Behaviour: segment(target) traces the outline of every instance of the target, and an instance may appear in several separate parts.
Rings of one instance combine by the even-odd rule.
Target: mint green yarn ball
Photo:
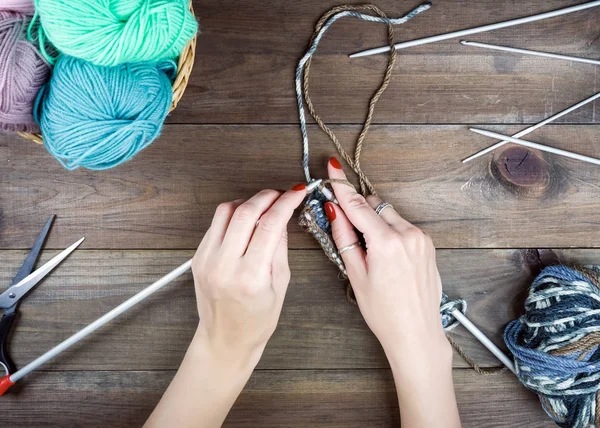
[[[62,53],[102,66],[113,66],[128,62],[157,61],[162,59],[178,57],[186,45],[198,31],[198,23],[189,8],[189,0],[36,0],[35,4],[42,26],[41,36],[47,38]]]

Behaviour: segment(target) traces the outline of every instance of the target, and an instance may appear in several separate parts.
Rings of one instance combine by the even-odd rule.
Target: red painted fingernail
[[[292,190],[297,191],[304,191],[306,188],[306,184],[302,183],[300,183],[292,188]]]
[[[334,204],[330,202],[326,202],[325,204],[325,208],[326,214],[330,222],[333,222],[336,218],[336,214],[334,206]]]
[[[337,169],[341,170],[342,168],[342,167],[339,161],[335,157],[331,157],[329,161],[332,166]]]

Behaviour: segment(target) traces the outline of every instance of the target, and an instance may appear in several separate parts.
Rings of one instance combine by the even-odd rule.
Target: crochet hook
[[[478,27],[434,36],[401,43],[394,45],[396,49],[403,49],[415,46],[423,45],[451,39],[464,37],[469,35],[481,33],[547,19],[580,11],[595,7],[600,6],[600,0],[594,1],[562,9],[531,16]],[[350,55],[350,58],[360,57],[373,55],[390,51],[390,45],[378,48],[370,49]]]
[[[497,133],[479,129],[471,128],[470,131],[493,138],[505,140],[531,148],[551,153],[569,158],[578,160],[596,165],[600,165],[600,159],[595,158],[563,150],[516,138]]]
[[[183,274],[191,268],[192,260],[188,260],[180,266],[121,304],[64,341],[13,374],[0,378],[0,397],[12,386],[18,381],[58,355],[117,317],[130,309]]]
[[[600,61],[584,58],[565,55],[551,53],[503,46],[483,43],[467,41],[462,40],[461,44],[465,46],[470,46],[488,49],[535,56],[545,57],[589,64],[600,65]]]
[[[594,101],[600,98],[600,92],[575,105],[552,116],[537,124],[527,128],[512,136],[514,138],[520,138],[562,117],[580,108],[585,105]],[[461,162],[465,163],[488,153],[509,142],[510,141],[503,140],[480,151],[470,156]]]

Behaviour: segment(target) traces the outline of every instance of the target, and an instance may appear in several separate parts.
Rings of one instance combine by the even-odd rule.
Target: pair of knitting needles
[[[525,140],[520,138],[549,123],[599,98],[600,94],[596,94],[588,99],[512,136],[508,136],[488,131],[472,128],[471,131],[493,138],[501,139],[501,141],[463,160],[464,163],[481,156],[509,142],[519,144],[531,148],[590,163],[596,165],[600,165],[600,159],[595,158],[551,147]],[[600,0],[599,0],[554,11],[517,19],[439,35],[401,43],[395,45],[396,50],[442,41],[519,25],[564,15],[600,6]],[[468,41],[461,41],[463,45],[510,52],[528,55],[532,55],[598,65],[600,61],[596,60],[557,54]],[[379,47],[350,55],[351,58],[367,56],[390,51],[391,46]]]

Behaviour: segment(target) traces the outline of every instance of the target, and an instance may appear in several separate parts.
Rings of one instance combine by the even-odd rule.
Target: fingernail
[[[339,161],[335,157],[331,157],[329,161],[332,166],[337,169],[341,170],[342,168],[342,167]]]
[[[326,202],[325,205],[325,211],[328,218],[330,222],[333,222],[336,218],[336,214],[334,206],[334,204],[330,202]]]
[[[302,183],[300,183],[293,187],[292,190],[297,191],[304,191],[306,188],[306,184]]]

